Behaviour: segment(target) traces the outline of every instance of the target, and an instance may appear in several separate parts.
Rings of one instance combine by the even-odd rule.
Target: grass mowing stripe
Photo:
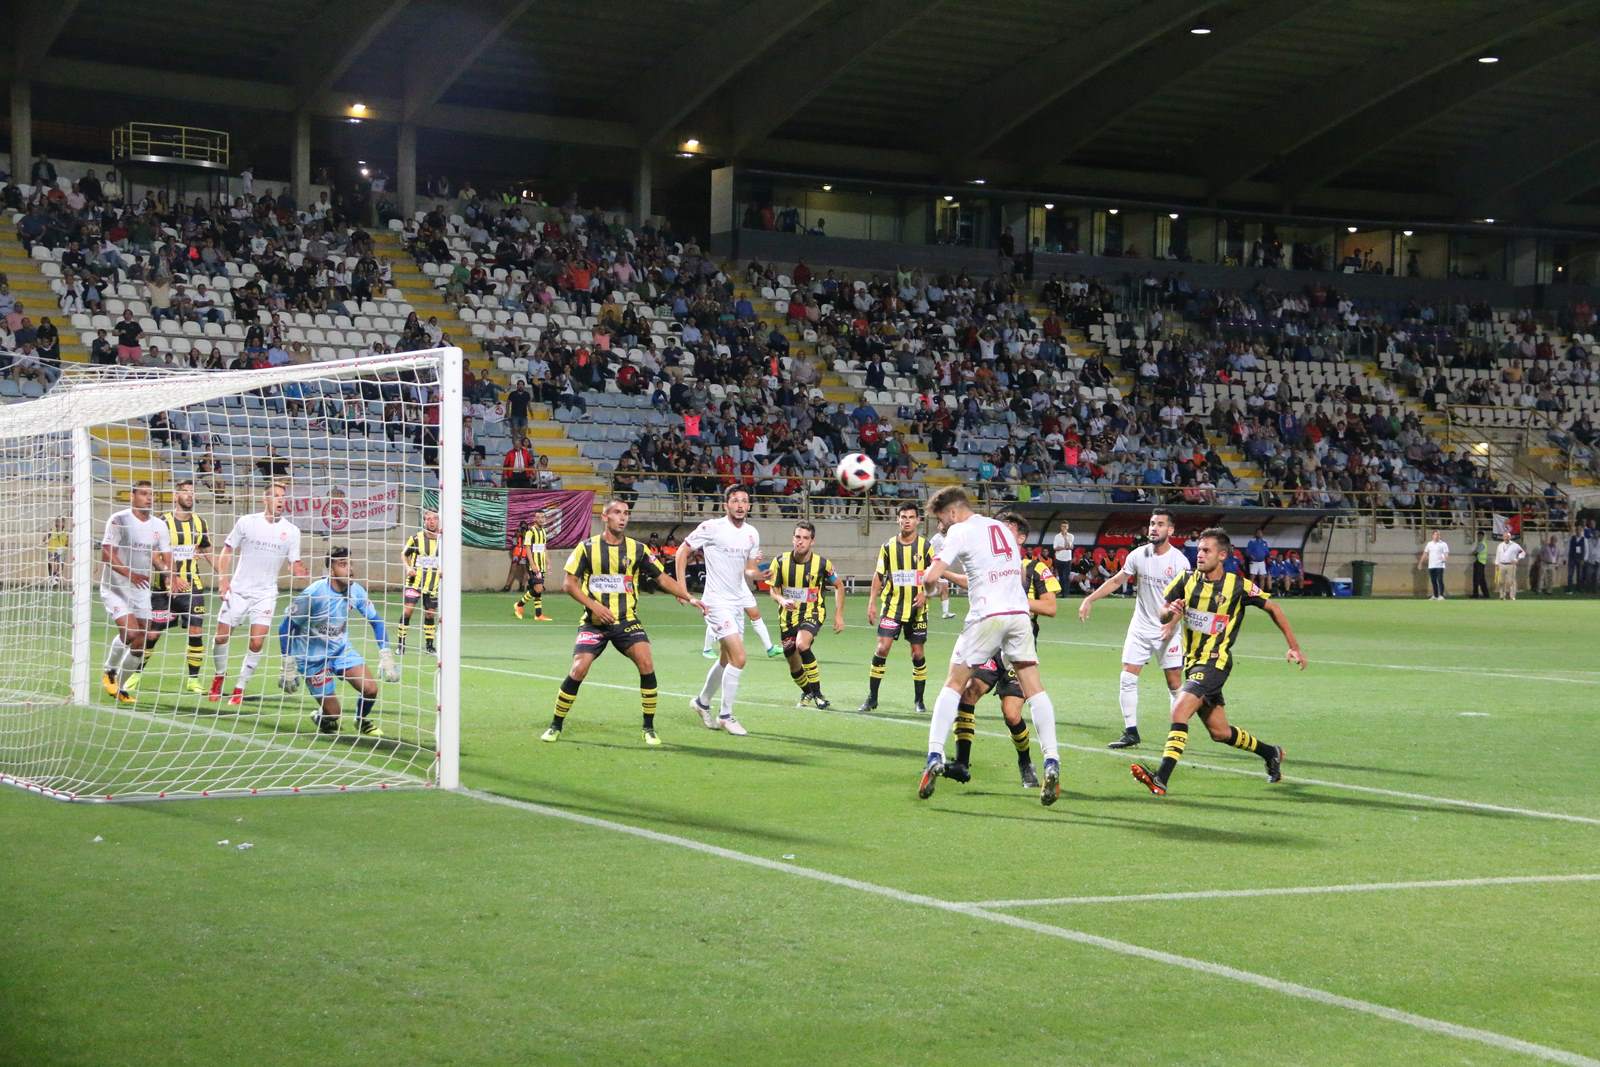
[[[1510,806],[1311,778],[1294,775],[1292,783],[1405,799],[1448,807],[1458,807],[1518,816],[1600,826],[1600,818]],[[848,711],[830,709],[822,714],[838,715],[853,720],[915,726],[927,729],[926,721],[874,715],[864,717]],[[565,676],[462,663],[464,669],[560,682]],[[1185,760],[1183,766],[1226,773],[1261,777],[1260,769],[1216,764],[1201,760]],[[1058,743],[1061,749],[1128,760],[1124,753],[1093,746],[1080,745],[1062,741]],[[744,700],[745,705],[792,709],[792,704],[773,701]],[[637,687],[614,683],[585,681],[586,685],[637,692]],[[979,729],[980,736],[1009,739],[1009,734]],[[698,694],[660,690],[660,695],[690,698]]]
[[[1335,885],[1229,889],[1025,899],[993,900],[970,902],[973,907],[992,909],[1127,903],[1355,893],[1406,890],[1462,888],[1580,882],[1600,882],[1600,872],[1552,875],[1507,876],[1419,881],[1405,881]]]
[[[1433,1034],[1459,1039],[1569,1067],[1600,1067],[1600,1061],[1578,1053],[1537,1044],[1499,1033],[1440,1020],[1224,965],[1136,945],[1065,927],[1041,923],[969,904],[954,902],[750,854],[688,838],[480,790],[464,789],[457,791],[467,798],[635,837],[739,863],[860,892],[901,903],[964,915],[975,919],[1257,987],[1278,994],[1368,1015]]]

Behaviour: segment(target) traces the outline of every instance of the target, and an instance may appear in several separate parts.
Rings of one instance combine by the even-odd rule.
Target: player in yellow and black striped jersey
[[[815,527],[811,522],[802,520],[796,524],[790,551],[781,554],[772,561],[767,574],[770,594],[779,604],[780,639],[790,667],[791,677],[801,691],[800,707],[810,703],[822,710],[830,706],[820,687],[820,666],[811,650],[814,639],[827,617],[826,591],[831,588],[835,599],[833,630],[836,634],[844,629],[844,584],[828,559],[814,553]]]
[[[928,612],[926,602],[919,607],[917,602],[924,572],[932,565],[932,551],[928,541],[917,532],[921,519],[919,507],[912,502],[901,506],[897,513],[898,534],[881,547],[873,576],[867,612],[868,624],[877,626],[877,642],[869,673],[869,695],[857,711],[864,712],[875,710],[888,654],[896,638],[905,636],[912,658],[915,711],[926,714],[924,702],[927,672],[924,650],[927,636]]]
[[[524,605],[531,602],[534,610],[534,621],[554,621],[541,610],[545,589],[545,573],[547,569],[548,531],[544,514],[539,512],[523,530],[521,538],[522,556],[526,572],[526,581],[523,594],[514,604],[514,613],[517,618],[524,618]]]
[[[577,635],[571,667],[557,694],[552,722],[540,739],[545,742],[558,741],[582,683],[594,661],[610,645],[634,662],[639,671],[644,742],[652,746],[661,743],[653,727],[658,693],[650,641],[636,612],[641,583],[647,579],[660,589],[704,613],[704,606],[662,568],[644,544],[625,535],[631,509],[625,501],[611,499],[602,511],[603,532],[580,543],[570,552],[565,569],[564,592],[586,609]]]
[[[45,538],[48,585],[53,588],[61,584],[70,543],[70,536],[67,520],[63,518],[57,518]]]
[[[407,579],[403,596],[404,602],[401,621],[396,630],[396,653],[403,656],[411,618],[419,600],[424,610],[424,630],[425,652],[431,654],[436,652],[438,602],[442,577],[442,566],[440,556],[440,520],[437,511],[424,510],[422,527],[408,539],[402,553]]]
[[[204,577],[200,569],[201,561],[215,569],[210,530],[205,519],[194,512],[195,500],[194,482],[184,479],[174,486],[174,508],[158,517],[166,526],[172,549],[170,578],[159,571],[152,576],[152,618],[147,630],[145,657],[151,656],[160,633],[175,625],[187,629],[186,662],[188,677],[184,686],[190,693],[201,693],[203,688],[198,678],[205,654],[205,625],[208,608]]]
[[[1284,750],[1228,723],[1223,688],[1233,665],[1232,650],[1241,629],[1244,609],[1252,606],[1264,610],[1283,633],[1288,646],[1286,658],[1303,670],[1307,663],[1285,614],[1266,592],[1245,576],[1227,571],[1224,565],[1233,552],[1230,536],[1220,528],[1209,528],[1198,536],[1195,569],[1174,579],[1164,592],[1166,606],[1160,618],[1164,625],[1185,627],[1185,680],[1172,710],[1172,721],[1160,766],[1154,771],[1139,763],[1131,767],[1134,777],[1157,795],[1165,795],[1170,777],[1186,748],[1189,720],[1198,712],[1214,741],[1259,754],[1265,762],[1269,782],[1280,781]]]
[[[960,781],[970,781],[970,753],[975,734],[975,706],[986,693],[993,691],[1000,700],[1002,713],[1017,752],[1019,774],[1024,788],[1039,788],[1039,781],[1031,762],[1029,729],[1022,716],[1023,692],[1014,670],[998,656],[973,670],[958,706],[955,733],[957,744],[955,762],[946,764],[945,776]],[[1036,559],[1026,559],[1022,569],[1022,581],[1028,597],[1033,632],[1036,638],[1040,629],[1039,616],[1055,617],[1057,613],[1057,596],[1062,590],[1053,566]],[[1031,528],[1025,517],[1015,512],[1007,512],[996,517],[1010,526],[1018,545],[1026,545]],[[955,576],[958,584],[965,579]]]

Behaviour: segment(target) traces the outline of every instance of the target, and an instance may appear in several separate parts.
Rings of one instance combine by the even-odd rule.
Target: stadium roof
[[[615,149],[675,149],[692,136],[706,160],[950,183],[979,177],[1014,188],[1068,189],[1271,209],[1358,210],[1382,206],[1464,219],[1485,215],[1556,223],[1600,220],[1600,65],[1588,61],[1600,41],[1600,0],[1402,2],[1390,0],[566,0],[258,0],[248,11],[206,0],[169,0],[153,24],[148,5],[127,0],[25,0],[13,69],[44,85],[339,118],[360,100],[369,122],[413,122],[425,129]]]

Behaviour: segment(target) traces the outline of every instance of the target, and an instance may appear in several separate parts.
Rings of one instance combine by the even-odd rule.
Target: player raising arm
[[[210,690],[210,701],[220,700],[228,665],[228,647],[233,627],[248,619],[250,623],[248,649],[243,666],[227,705],[241,707],[244,688],[258,666],[276,604],[278,576],[286,562],[294,577],[305,578],[310,575],[301,558],[301,531],[284,517],[287,489],[282,483],[273,483],[264,493],[262,511],[240,517],[226,539],[216,565],[221,606],[213,644],[214,676]]]
[[[947,680],[937,697],[929,733],[928,755],[917,793],[924,800],[933,793],[937,777],[943,774],[945,740],[957,717],[962,695],[974,670],[998,655],[1015,670],[1045,759],[1040,802],[1049,807],[1060,797],[1059,757],[1053,706],[1041,683],[1027,592],[1024,587],[1021,551],[1011,527],[973,512],[963,488],[949,485],[935,493],[928,505],[930,516],[942,526],[947,540],[924,577],[917,596],[918,606],[925,610],[927,597],[950,566],[960,564],[968,580],[969,609],[965,624],[952,652]]]
[[[321,734],[338,734],[341,711],[336,681],[344,679],[357,693],[356,727],[362,736],[383,737],[382,732],[370,715],[378,697],[378,681],[368,673],[363,657],[348,642],[348,618],[352,609],[369,621],[380,650],[380,672],[385,682],[399,681],[399,669],[387,646],[384,623],[363,586],[354,581],[348,547],[338,546],[329,551],[327,574],[294,598],[278,629],[283,664],[278,684],[288,694],[298,690],[302,676],[319,709],[311,715]]]
[[[1172,719],[1160,766],[1154,771],[1139,763],[1131,766],[1132,775],[1159,797],[1166,794],[1169,780],[1186,748],[1189,721],[1198,713],[1214,741],[1258,754],[1265,762],[1268,782],[1280,782],[1284,750],[1228,723],[1223,687],[1234,664],[1232,649],[1242,626],[1244,607],[1251,606],[1265,610],[1283,634],[1288,646],[1286,659],[1304,671],[1307,662],[1283,610],[1249,578],[1224,570],[1232,551],[1231,539],[1223,529],[1210,527],[1199,535],[1195,571],[1175,578],[1164,591],[1163,626],[1184,628],[1186,680],[1172,709]]]
[[[552,721],[540,741],[558,742],[581,685],[596,658],[613,645],[638,668],[644,743],[652,747],[661,744],[654,728],[658,691],[650,640],[636,612],[640,580],[647,576],[681,603],[706,611],[700,601],[691,597],[681,583],[666,575],[644,544],[625,535],[631,513],[628,503],[612,498],[602,512],[603,532],[586,540],[572,550],[565,567],[564,592],[585,608],[577,635],[571,667],[558,692]]]

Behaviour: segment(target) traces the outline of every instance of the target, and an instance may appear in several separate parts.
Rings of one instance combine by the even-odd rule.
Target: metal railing
[[[227,168],[230,157],[230,136],[226,132],[202,128],[160,123],[130,122],[113,130],[113,158],[119,160],[146,160],[177,161],[214,168]]]

